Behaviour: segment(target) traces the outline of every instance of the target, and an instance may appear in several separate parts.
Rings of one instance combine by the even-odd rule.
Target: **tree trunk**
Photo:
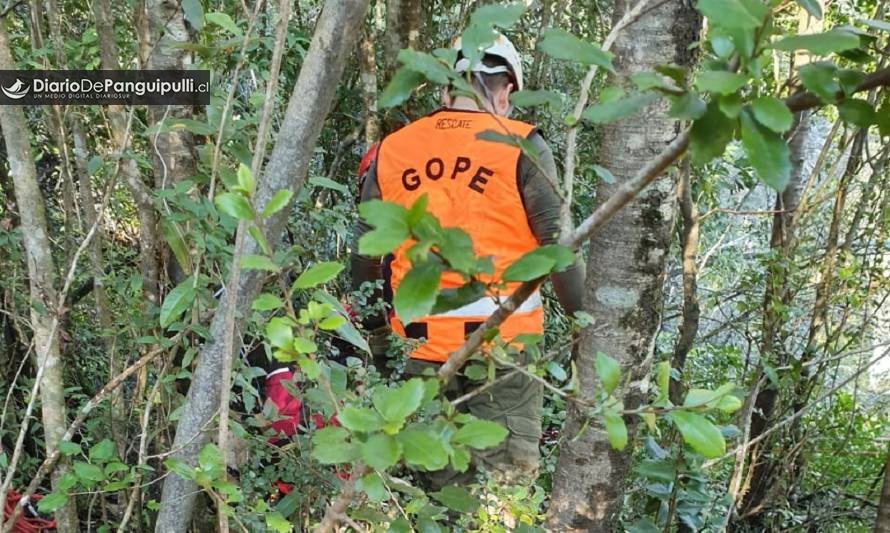
[[[32,306],[30,316],[38,368],[43,367],[44,371],[40,393],[44,434],[47,456],[55,451],[68,426],[59,342],[53,327],[53,322],[59,312],[55,270],[47,228],[44,203],[37,184],[36,169],[31,151],[29,129],[21,106],[0,106],[0,124],[5,140],[8,160],[21,222],[22,233],[27,259]],[[75,499],[71,498],[66,505],[56,511],[57,529],[62,533],[79,531]],[[16,68],[11,54],[4,20],[0,20],[0,70],[12,70]],[[64,462],[52,473],[53,490],[59,490],[59,481],[69,470],[68,464]]]
[[[597,327],[583,330],[577,362],[582,397],[592,398],[597,387],[594,363],[596,352],[601,351],[617,359],[625,372],[638,377],[646,370],[660,316],[665,261],[671,238],[675,207],[674,188],[677,176],[669,175],[658,179],[633,202],[620,211],[590,242],[585,308],[597,319]],[[631,449],[623,453],[612,449],[598,420],[581,432],[587,421],[586,410],[570,403],[554,484],[553,496],[547,520],[547,527],[560,531],[617,531]],[[681,0],[670,0],[647,13],[620,34],[614,45],[616,71],[622,77],[663,64],[691,65],[693,55],[687,47],[698,38],[702,20],[690,4]],[[600,163],[622,179],[630,177],[665,147],[678,133],[678,124],[667,116],[667,105],[661,104],[645,109],[644,115],[608,126],[604,132]],[[614,184],[600,183],[597,193],[599,204],[610,198],[621,182]],[[623,0],[616,3],[614,16],[617,21],[633,4]],[[631,391],[624,401],[630,408],[639,401]],[[636,421],[628,419],[631,436]]]
[[[120,160],[121,172],[135,204],[139,222],[140,240],[140,270],[142,277],[142,291],[147,305],[160,305],[159,298],[160,268],[158,251],[160,242],[157,212],[154,207],[150,188],[146,185],[134,160],[130,158]],[[119,69],[118,50],[114,34],[114,20],[109,0],[93,0],[91,4],[97,31],[102,69],[110,70]],[[113,141],[113,153],[109,154],[114,161],[123,157],[133,137],[128,131],[128,117],[122,106],[114,105],[107,107]],[[146,24],[137,24],[141,55],[151,39],[146,30]],[[136,12],[138,21],[145,20],[143,4],[139,3]],[[139,66],[144,68],[145,62],[140,54]]]
[[[878,504],[877,515],[875,523],[874,533],[890,533],[890,451],[888,451],[888,456],[884,468],[884,473],[883,486],[880,499]]]
[[[180,0],[146,0],[147,19],[153,48],[148,60],[148,68],[154,70],[181,70],[193,63],[193,58],[183,45],[191,43],[191,35]],[[153,133],[150,138],[152,158],[155,178],[154,185],[157,189],[169,188],[179,182],[196,174],[197,164],[193,134],[185,127]],[[151,124],[155,125],[165,120],[180,119],[192,119],[194,106],[184,105],[151,105],[148,109]],[[185,279],[186,275],[182,268],[172,256],[168,246],[162,247],[166,271],[173,284],[177,284]]]
[[[353,30],[361,27],[368,0],[330,0],[325,3],[311,44],[290,99],[280,131],[286,133],[278,137],[265,171],[259,182],[255,200],[260,211],[277,191],[285,188],[298,191],[304,181],[313,155],[314,147],[335,95],[333,90],[342,74],[347,56],[351,53],[359,32]],[[213,434],[209,423],[215,415],[221,395],[219,377],[224,358],[233,356],[225,351],[223,339],[227,298],[216,310],[211,327],[211,337],[216,340],[202,346],[200,357],[177,428],[173,446],[176,458],[192,465],[197,464],[197,455]],[[172,474],[165,480],[156,531],[165,533],[186,531],[194,507],[196,484]],[[243,316],[261,287],[261,277],[252,272],[244,274],[237,289],[235,314]],[[265,221],[263,230],[273,247],[280,239],[288,212],[285,208]],[[245,239],[244,254],[254,253],[258,247],[253,239]],[[234,351],[240,347],[236,341]]]

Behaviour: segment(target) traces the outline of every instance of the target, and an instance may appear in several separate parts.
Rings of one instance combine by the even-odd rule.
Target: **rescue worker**
[[[535,126],[507,118],[511,114],[510,93],[523,87],[521,58],[510,41],[501,34],[475,66],[459,54],[454,69],[465,75],[468,71],[478,99],[443,91],[443,107],[384,138],[363,182],[361,200],[381,199],[408,207],[423,194],[428,194],[428,209],[444,227],[458,227],[470,234],[477,257],[492,256],[495,269],[494,280],[498,282],[505,268],[536,246],[557,242],[560,222],[560,197],[548,177],[557,178],[552,152]],[[501,423],[510,433],[498,447],[474,453],[473,466],[483,467],[503,483],[533,482],[538,469],[543,392],[541,384],[521,374],[516,374],[460,405],[474,416]],[[441,315],[426,316],[404,325],[397,317],[373,316],[363,323],[372,332],[371,343],[377,363],[387,350],[390,329],[403,338],[425,339],[406,362],[406,373],[420,375],[427,368],[437,369],[464,341],[466,336],[483,323],[498,307],[498,299],[492,295]],[[383,278],[390,295],[411,267],[403,246],[387,259],[354,254],[352,264],[354,288]],[[541,295],[535,292],[499,329],[505,342],[522,333],[543,333],[544,316]],[[570,315],[581,309],[583,274],[577,265],[550,277],[563,311]],[[505,130],[528,139],[537,153],[537,164],[514,146],[476,139],[484,130]],[[473,473],[461,474],[449,470],[430,474],[429,481],[435,487],[468,481]],[[446,395],[459,395],[480,386],[461,375],[450,382]],[[456,273],[444,273],[440,288],[454,288],[464,283]],[[356,241],[371,228],[359,221],[354,236]],[[500,295],[507,297],[519,284],[510,282]]]

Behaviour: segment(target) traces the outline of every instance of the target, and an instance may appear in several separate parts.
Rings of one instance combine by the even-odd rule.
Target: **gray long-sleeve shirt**
[[[560,197],[547,175],[556,180],[557,170],[552,152],[543,137],[535,129],[528,138],[537,153],[537,164],[524,154],[520,156],[518,167],[518,184],[530,227],[541,245],[557,243],[560,229]],[[560,304],[566,313],[570,315],[582,308],[581,296],[583,292],[583,271],[577,263],[565,271],[551,275],[551,281]],[[353,285],[357,290],[364,282],[382,279],[381,258],[363,256],[355,252],[352,257],[352,269]],[[361,195],[361,201],[382,198],[377,179],[375,162],[365,175]],[[372,228],[360,219],[355,226],[354,237],[356,241]],[[384,317],[380,316],[366,320],[365,326],[369,328],[380,327],[384,322]]]

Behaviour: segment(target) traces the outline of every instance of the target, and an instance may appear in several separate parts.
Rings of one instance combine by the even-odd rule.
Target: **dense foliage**
[[[563,430],[570,404],[585,416],[583,431],[602,431],[613,449],[632,458],[628,476],[605,480],[622,491],[619,528],[635,531],[871,531],[879,510],[889,449],[888,265],[890,100],[886,88],[889,27],[883,4],[865,0],[819,1],[698,0],[696,9],[706,22],[691,47],[694,63],[658,65],[629,75],[610,50],[610,34],[651,20],[645,12],[617,27],[634,5],[372,1],[362,28],[339,29],[357,37],[339,84],[324,88],[333,102],[303,176],[266,196],[263,186],[278,139],[302,133],[282,129],[325,2],[139,1],[110,6],[108,0],[10,3],[2,18],[17,68],[150,68],[162,53],[188,68],[211,70],[214,94],[208,107],[164,110],[99,106],[25,107],[29,138],[49,234],[58,301],[35,293],[21,209],[31,209],[13,179],[13,153],[0,175],[0,494],[39,483],[39,510],[75,509],[77,524],[68,531],[150,529],[162,505],[161,487],[169,475],[195,482],[201,494],[193,530],[534,531],[545,526],[561,444],[578,437]],[[537,124],[549,142],[564,176],[552,176],[568,200],[561,243],[531,251],[505,271],[504,279],[534,287],[579,259],[608,261],[585,249],[611,198],[602,184],[628,187],[671,176],[669,211],[679,213],[657,277],[663,289],[645,361],[599,352],[579,360],[577,336],[597,329],[602,318],[588,312],[566,317],[546,286],[546,335],[521,338],[528,350],[503,342],[495,326],[470,337],[465,363],[428,376],[405,379],[404,354],[411,348],[391,338],[390,363],[376,368],[360,321],[383,303],[373,300],[374,286],[351,291],[347,266],[351,254],[385,255],[410,239],[412,266],[391,303],[402,320],[443,312],[479,298],[491,259],[478,257],[465,233],[428,213],[425,197],[409,209],[382,200],[357,204],[360,183],[354,172],[369,145],[381,136],[437,107],[442,89],[473,95],[469,81],[451,69],[457,53],[448,43],[462,34],[462,53],[475,62],[499,30],[525,51],[527,89],[513,94],[514,116]],[[471,485],[426,491],[425,475],[447,467],[466,471],[474,451],[498,445],[508,431],[459,410],[466,398],[448,399],[441,392],[457,372],[485,388],[501,367],[546,384],[540,476],[532,486],[501,486],[481,476]],[[230,312],[231,364],[215,383],[229,401],[200,429],[210,435],[194,462],[172,443],[189,403],[205,392],[187,392],[213,340],[215,313]],[[665,114],[676,123],[670,145],[652,148],[652,161],[664,163],[647,175],[643,160],[636,176],[601,165],[600,147],[608,125]],[[37,382],[47,351],[33,330],[42,316],[55,324],[63,381],[42,383],[63,393],[73,433],[50,443],[39,416],[42,395]],[[281,417],[263,393],[264,377],[276,361],[299,369],[289,388],[309,414],[293,439],[278,439],[270,424]],[[467,283],[457,291],[438,291],[442,272],[458,272]],[[492,130],[483,141],[507,143],[532,153],[526,141]],[[375,229],[356,242],[351,231],[359,216]],[[595,298],[597,279],[587,279],[586,298]]]

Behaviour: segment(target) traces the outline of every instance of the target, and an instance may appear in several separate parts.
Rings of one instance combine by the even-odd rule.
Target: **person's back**
[[[494,268],[494,274],[479,281],[500,283],[503,271],[520,257],[538,246],[538,241],[526,220],[521,193],[518,186],[517,171],[521,151],[512,145],[476,139],[481,132],[492,130],[525,138],[534,129],[530,125],[478,111],[443,109],[419,120],[385,138],[378,154],[376,175],[381,198],[408,207],[423,195],[427,195],[427,210],[445,226],[458,228],[469,234],[477,257],[491,257]],[[409,337],[422,337],[429,340],[412,353],[413,358],[442,362],[463,343],[464,337],[489,316],[497,307],[497,299],[492,294],[441,316],[433,316],[406,326],[396,321],[393,328]],[[542,333],[543,317],[540,295],[536,295],[501,326],[501,337],[508,341],[522,333]],[[396,289],[412,265],[404,253],[411,244],[405,242],[395,253],[390,265],[392,289]],[[440,289],[456,289],[465,283],[463,276],[455,272],[444,272],[440,284]],[[516,284],[508,284],[499,295],[506,298],[515,288]]]
[[[405,372],[419,375],[427,368],[436,367],[464,342],[465,337],[484,322],[519,284],[499,284],[504,269],[537,246],[555,242],[559,232],[560,198],[553,186],[557,171],[550,149],[532,125],[506,118],[510,113],[509,93],[522,87],[521,60],[512,45],[502,35],[476,66],[459,57],[454,69],[472,74],[474,88],[485,110],[481,110],[473,98],[445,93],[445,107],[387,136],[381,143],[376,161],[370,167],[362,187],[362,200],[380,199],[409,207],[425,193],[428,199],[427,209],[445,227],[459,227],[471,237],[477,257],[491,256],[495,271],[488,281],[501,288],[471,303],[445,313],[426,316],[404,325],[395,315],[388,322],[383,316],[371,317],[364,324],[372,332],[371,345],[378,365],[388,354],[385,339],[390,329],[401,337],[426,340],[410,354]],[[507,369],[499,367],[496,383],[459,406],[477,417],[498,422],[509,430],[508,438],[497,448],[475,452],[473,463],[495,472],[505,481],[531,481],[537,469],[543,392],[540,383],[518,372],[506,377]],[[411,244],[405,242],[386,260],[353,255],[353,282],[356,289],[365,281],[385,280],[389,298],[412,266],[406,253]],[[509,341],[521,333],[543,333],[543,305],[537,292],[498,329],[502,339]],[[577,266],[551,277],[561,305],[569,315],[580,309],[582,274]],[[478,139],[478,133],[488,130],[525,138],[537,152],[533,159],[511,144]],[[445,390],[449,396],[461,395],[481,385],[459,375]],[[466,281],[459,274],[445,272],[439,289],[457,288]],[[429,476],[435,487],[457,480],[456,472],[446,471]],[[360,222],[354,231],[356,240],[371,228]]]

